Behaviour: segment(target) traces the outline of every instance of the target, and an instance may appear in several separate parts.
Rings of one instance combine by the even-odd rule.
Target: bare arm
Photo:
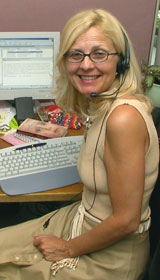
[[[131,233],[137,230],[139,225],[140,219],[144,182],[144,157],[149,144],[148,133],[143,119],[136,109],[130,106],[122,105],[115,109],[110,116],[107,122],[107,128],[105,144],[104,157],[110,196],[113,209],[112,215],[99,224],[94,228],[88,232],[71,240],[67,241],[59,239],[60,248],[63,249],[63,254],[62,258],[71,256],[72,257],[93,252],[107,247]],[[45,254],[47,250],[51,250],[52,246],[48,246],[46,237],[37,237],[35,245],[39,246],[40,250]],[[52,255],[52,259],[57,261],[55,251],[45,255]],[[55,245],[54,235],[50,243]],[[50,249],[43,249],[46,245]]]

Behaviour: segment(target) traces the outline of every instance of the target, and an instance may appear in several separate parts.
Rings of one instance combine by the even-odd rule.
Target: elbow
[[[135,233],[139,228],[139,219],[126,219],[123,223],[122,228],[123,233],[124,231],[124,235],[129,235]]]
[[[139,227],[139,223],[135,223],[135,224],[128,225],[127,230],[126,231],[128,235],[131,234],[135,233],[138,229]]]

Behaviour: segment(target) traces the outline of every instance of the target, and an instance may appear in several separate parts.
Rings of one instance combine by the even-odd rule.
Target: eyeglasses
[[[97,50],[95,51],[90,52],[92,53],[86,54],[80,51],[70,51],[65,54],[64,53],[64,58],[65,56],[66,60],[72,63],[79,63],[83,61],[86,56],[88,56],[92,62],[99,63],[99,62],[103,62],[107,60],[109,55],[118,55],[118,53],[116,52],[112,53],[106,52],[108,51]]]

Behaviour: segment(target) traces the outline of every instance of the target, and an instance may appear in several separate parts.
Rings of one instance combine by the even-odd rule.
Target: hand
[[[69,258],[68,246],[68,242],[57,237],[53,235],[43,235],[39,236],[35,236],[34,239],[34,244],[44,256],[45,260],[54,262],[57,261],[67,258]]]

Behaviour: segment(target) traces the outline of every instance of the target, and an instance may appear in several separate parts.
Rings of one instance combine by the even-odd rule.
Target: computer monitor
[[[60,36],[60,32],[0,32],[0,100],[14,100],[15,98],[30,97],[34,100],[37,99],[53,99],[53,90],[55,87],[55,66],[56,56],[58,52],[59,46]]]
[[[153,21],[152,34],[150,48],[149,55],[149,59],[148,64],[150,65],[154,65],[156,62],[156,56],[158,55],[157,51],[160,47],[157,41],[156,31],[157,25],[157,20],[160,8],[160,1],[158,0],[156,2],[156,4],[155,13]]]

